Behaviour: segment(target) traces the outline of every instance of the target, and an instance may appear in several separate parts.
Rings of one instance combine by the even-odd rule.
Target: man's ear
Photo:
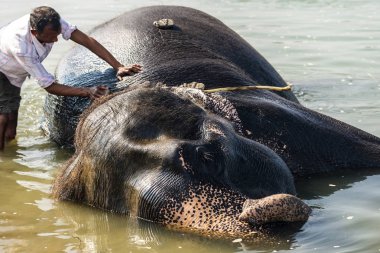
[[[37,35],[38,31],[33,29],[31,29],[31,33],[35,36]]]

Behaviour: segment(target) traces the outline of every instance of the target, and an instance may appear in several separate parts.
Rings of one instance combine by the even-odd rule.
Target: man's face
[[[62,32],[60,31],[55,31],[52,27],[52,25],[46,25],[41,33],[40,33],[36,30],[31,29],[32,34],[36,37],[39,42],[44,43],[53,43],[58,41],[58,35]]]

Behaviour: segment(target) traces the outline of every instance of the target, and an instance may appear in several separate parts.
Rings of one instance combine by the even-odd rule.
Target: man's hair
[[[30,24],[32,29],[36,30],[40,33],[42,33],[44,29],[47,25],[51,25],[52,29],[57,32],[61,32],[60,16],[53,8],[46,6],[41,6],[32,10],[32,12],[30,15]]]

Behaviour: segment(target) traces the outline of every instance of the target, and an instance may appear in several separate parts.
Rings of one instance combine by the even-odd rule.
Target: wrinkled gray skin
[[[114,212],[135,216],[163,224],[176,230],[188,231],[225,238],[253,237],[267,229],[263,223],[283,221],[305,221],[311,210],[295,196],[294,179],[317,173],[334,172],[350,169],[380,168],[380,142],[378,138],[346,124],[303,107],[291,92],[251,91],[223,92],[207,95],[196,89],[159,87],[158,81],[173,87],[193,81],[205,83],[207,89],[218,87],[253,85],[285,86],[285,82],[267,61],[239,36],[219,21],[199,11],[183,7],[157,6],[131,11],[94,29],[92,35],[108,48],[124,63],[138,63],[144,66],[143,72],[127,78],[124,82],[116,83],[113,72],[82,48],[76,47],[62,60],[57,71],[58,81],[75,85],[108,84],[114,91],[130,87],[96,102],[84,115],[77,129],[75,142],[76,152],[64,167],[54,183],[53,192],[55,198],[74,201]],[[53,139],[63,145],[71,143],[78,116],[89,102],[78,98],[65,98],[49,96],[45,108],[47,129]],[[171,17],[175,23],[174,29],[162,30],[152,25],[154,20]],[[152,84],[143,84],[147,80]],[[291,212],[290,218],[284,218]]]
[[[285,82],[267,61],[242,38],[218,20],[204,13],[193,9],[179,7],[162,6],[143,8],[126,13],[110,21],[95,28],[90,34],[114,54],[117,59],[126,65],[136,63],[143,65],[143,72],[131,77],[126,78],[124,82],[117,83],[114,71],[105,63],[82,46],[75,46],[61,61],[56,72],[58,82],[74,86],[93,86],[103,84],[107,85],[113,90],[118,90],[132,84],[140,84],[146,81],[153,83],[161,82],[174,86],[195,81],[205,83],[207,88],[260,84],[264,85],[285,86]],[[71,145],[79,116],[89,104],[88,99],[75,97],[59,97],[49,94],[44,109],[46,121],[44,128],[52,139],[60,145]],[[173,19],[175,23],[174,29],[159,29],[153,25],[154,21],[167,17]],[[279,94],[291,101],[298,101],[291,92],[283,92]]]

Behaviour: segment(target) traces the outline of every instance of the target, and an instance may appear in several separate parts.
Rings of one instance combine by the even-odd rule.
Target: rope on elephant
[[[180,87],[195,88],[201,90],[205,93],[226,92],[231,91],[252,90],[262,89],[266,90],[275,91],[286,91],[291,90],[292,86],[292,84],[288,82],[286,82],[287,86],[283,87],[272,86],[258,85],[246,86],[230,87],[226,87],[211,89],[205,89],[205,84],[203,83],[196,82],[192,82],[190,83],[184,83],[178,87]]]
[[[291,84],[287,82],[287,86],[283,87],[269,86],[260,85],[250,86],[229,87],[218,88],[205,90],[202,92],[207,93],[222,92],[227,91],[231,91],[250,90],[254,90],[261,89],[273,91],[286,91],[291,90],[292,84]]]

